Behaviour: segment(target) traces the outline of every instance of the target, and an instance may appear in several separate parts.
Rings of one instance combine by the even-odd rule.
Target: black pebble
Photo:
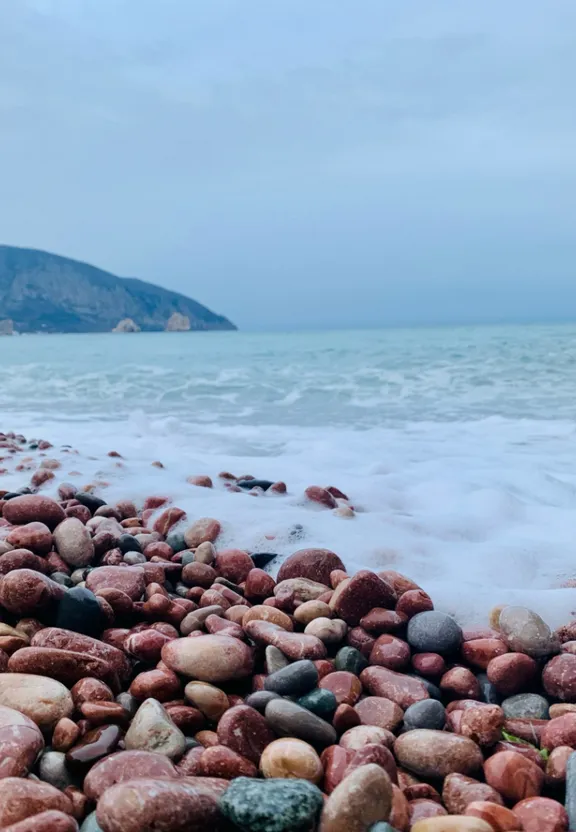
[[[92,514],[99,508],[106,505],[106,501],[90,493],[79,491],[73,497],[90,510]]]
[[[55,626],[61,628],[74,631],[89,636],[98,637],[106,625],[106,618],[95,595],[88,589],[81,587],[75,587],[68,590],[60,601],[56,615]]]
[[[133,535],[127,534],[123,534],[118,538],[117,545],[124,554],[128,552],[136,552],[141,553],[142,551],[140,544]]]
[[[263,568],[277,557],[278,557],[277,553],[272,553],[259,552],[251,554],[251,557],[256,568]]]
[[[256,479],[254,480],[241,480],[236,483],[240,488],[244,489],[249,490],[255,487],[261,488],[266,492],[274,483],[271,481]]]

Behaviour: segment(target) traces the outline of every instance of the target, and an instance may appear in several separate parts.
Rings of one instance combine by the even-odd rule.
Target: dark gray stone
[[[290,663],[289,659],[277,648],[272,645],[268,645],[265,650],[265,668],[268,675],[273,674],[283,668],[287,667]]]
[[[69,786],[76,785],[76,780],[69,770],[66,761],[66,757],[65,753],[51,750],[46,750],[41,757],[38,766],[38,773],[39,779],[47,783],[60,790],[63,790]]]
[[[331,690],[316,688],[298,699],[296,703],[305,708],[323,719],[331,720],[338,705],[336,697]]]
[[[498,693],[494,685],[490,681],[485,673],[478,673],[477,678],[480,686],[484,701],[488,704],[499,705],[501,700],[501,696]]]
[[[123,557],[123,561],[129,565],[139,565],[147,562],[147,558],[143,553],[136,551],[127,551]]]
[[[57,583],[68,588],[74,587],[74,582],[70,576],[65,573],[61,572],[55,572],[50,574],[50,578]]]
[[[285,699],[275,699],[268,703],[265,710],[265,716],[274,732],[280,737],[293,737],[304,740],[317,748],[323,748],[337,743],[337,735],[334,727],[308,710],[295,703]]]
[[[177,531],[170,531],[166,538],[166,543],[173,549],[174,553],[177,553],[188,549],[187,545],[184,539],[184,533]]]
[[[94,811],[86,817],[80,828],[80,832],[103,832],[102,828],[99,825],[96,818],[96,812]]]
[[[219,802],[222,813],[238,827],[246,832],[297,832],[314,828],[323,806],[323,795],[317,787],[305,780],[271,778],[266,780],[241,777],[233,780]]]
[[[435,610],[419,613],[409,620],[407,628],[407,641],[413,649],[419,652],[434,652],[443,655],[454,653],[459,649],[462,642],[462,630],[455,620],[447,614]]]
[[[280,669],[266,677],[264,684],[265,690],[274,692],[282,696],[301,696],[317,686],[319,679],[318,671],[312,661],[308,660],[301,660],[292,663]]]
[[[335,668],[339,671],[346,671],[352,673],[357,676],[368,666],[368,662],[361,652],[355,648],[347,646],[340,649],[335,656]]]
[[[265,709],[269,702],[275,699],[281,698],[278,694],[271,691],[261,690],[263,691],[258,691],[251,694],[246,698],[245,703],[247,705],[264,714]]]
[[[277,553],[271,553],[260,552],[256,553],[252,553],[251,555],[255,568],[260,568],[262,569],[275,559],[278,557]]]
[[[502,701],[501,706],[505,714],[506,718],[549,719],[549,703],[544,697],[533,693],[524,693],[515,695],[507,698]]]
[[[187,550],[182,553],[182,558],[181,562],[183,567],[191,563],[195,562],[195,554],[192,550]]]
[[[75,495],[75,497],[80,503],[88,508],[92,514],[99,508],[106,505],[106,501],[90,493],[79,491]]]
[[[133,551],[138,552],[142,552],[141,547],[138,541],[135,536],[128,534],[121,534],[117,541],[117,547],[120,548],[123,554]]]
[[[258,479],[254,479],[252,480],[239,480],[235,483],[241,488],[247,490],[257,487],[261,488],[266,492],[274,483],[270,481]]]
[[[445,709],[441,702],[434,699],[430,699],[420,701],[408,707],[404,714],[404,728],[407,730],[422,729],[441,730],[445,727],[446,715]]]
[[[106,625],[106,618],[94,593],[84,587],[76,586],[68,590],[59,602],[55,622],[56,627],[74,631],[88,636],[95,637],[99,636]]]

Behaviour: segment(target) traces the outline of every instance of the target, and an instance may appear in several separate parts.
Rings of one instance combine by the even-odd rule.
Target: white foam
[[[397,569],[418,581],[433,596],[437,607],[455,613],[464,623],[484,623],[491,607],[498,603],[525,604],[541,613],[552,626],[568,621],[576,609],[576,589],[560,588],[563,582],[576,576],[576,443],[573,423],[566,421],[534,421],[494,417],[479,421],[440,423],[410,423],[401,428],[375,428],[363,431],[335,427],[247,426],[184,422],[174,417],[158,419],[137,411],[127,421],[83,419],[81,414],[65,422],[46,416],[14,413],[9,426],[30,436],[43,436],[57,446],[47,453],[65,461],[60,477],[81,485],[97,477],[111,482],[103,494],[111,501],[121,498],[140,500],[151,494],[167,494],[194,519],[201,516],[216,516],[224,525],[222,544],[286,555],[305,546],[324,546],[338,552],[350,568]],[[187,485],[187,475],[210,474],[216,483],[219,470],[288,482],[289,495],[259,497],[227,492],[219,483],[212,491]],[[352,521],[306,504],[301,495],[309,484],[336,485],[348,494],[358,513]],[[2,488],[25,485],[29,475],[11,472],[0,478]],[[111,449],[122,453],[123,469],[105,454]],[[78,455],[62,453],[58,447],[66,442],[81,451]],[[289,534],[296,524],[303,526],[302,539],[297,541]],[[165,469],[150,467],[155,458],[164,462]],[[78,469],[83,475],[73,480],[67,472]]]

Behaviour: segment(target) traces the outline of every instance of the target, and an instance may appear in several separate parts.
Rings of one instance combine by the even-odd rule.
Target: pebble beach
[[[223,518],[203,516],[191,497],[184,511],[169,492],[119,496],[112,475],[130,463],[116,449],[91,460],[91,479],[85,479],[81,450],[6,431],[0,438],[0,827],[10,832],[188,832],[210,829],[226,832],[394,832],[565,832],[576,827],[576,627],[570,617],[554,628],[532,608],[504,603],[494,607],[481,624],[452,614],[420,586],[418,574],[406,575],[392,568],[358,569],[334,549],[303,546],[298,523],[291,529],[292,551],[277,553],[273,533],[264,547],[229,548]],[[215,488],[230,492],[230,499],[288,500],[292,483],[258,479],[259,472],[196,472],[187,477],[191,495]],[[334,484],[309,484],[298,499],[335,523],[355,522],[355,497]],[[149,467],[162,470],[164,461],[152,459]]]

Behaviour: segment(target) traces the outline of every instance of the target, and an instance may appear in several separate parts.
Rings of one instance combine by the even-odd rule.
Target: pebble
[[[347,671],[336,671],[326,675],[320,680],[319,685],[321,689],[330,691],[335,696],[337,704],[347,704],[352,706],[356,704],[360,698],[362,693],[362,684],[356,675]]]
[[[301,707],[305,708],[325,720],[331,720],[338,706],[337,699],[332,691],[318,688],[298,698],[297,702]]]
[[[337,653],[335,657],[335,669],[339,671],[346,671],[358,677],[364,669],[368,667],[368,661],[359,650],[353,647],[342,647]]]
[[[485,801],[475,801],[467,805],[464,814],[467,816],[473,817],[486,821],[495,832],[517,832],[518,828],[518,821],[511,810],[503,806],[493,802]]]
[[[77,773],[84,774],[89,767],[102,758],[114,751],[122,735],[120,727],[116,725],[104,725],[93,729],[84,734],[78,743],[66,752],[66,761],[71,770]]]
[[[86,578],[86,588],[97,594],[99,589],[107,589],[111,588],[120,590],[130,597],[134,601],[139,600],[144,593],[145,587],[145,573],[143,567],[101,566],[90,571]]]
[[[361,619],[375,607],[392,608],[396,601],[396,594],[390,585],[374,573],[367,570],[361,570],[352,577],[348,583],[344,581],[338,586],[332,599],[330,605],[335,611],[338,617],[345,621],[348,625],[353,627],[358,625]]]
[[[218,520],[211,518],[201,518],[191,526],[187,528],[183,535],[185,546],[191,549],[195,549],[205,542],[214,543],[221,532],[221,526]],[[169,535],[167,541],[175,551],[179,551],[174,546]],[[174,543],[178,543],[175,539]]]
[[[56,550],[62,559],[69,565],[75,568],[86,566],[90,564],[94,557],[94,545],[90,533],[84,524],[77,518],[72,517],[64,519],[54,530],[53,537]]]
[[[219,832],[222,828],[222,819],[218,801],[229,785],[228,781],[219,778],[188,777],[178,780],[170,778],[137,779],[117,784],[106,790],[100,799],[96,813],[97,820],[104,832],[142,832],[146,830],[167,830],[171,832],[200,832],[205,829]]]
[[[563,653],[550,660],[546,665],[542,673],[542,684],[547,694],[563,702],[576,703],[576,655],[569,653]]]
[[[137,711],[125,736],[124,741],[126,750],[135,750],[155,752],[162,754],[170,759],[178,759],[183,755],[186,747],[184,734],[177,727],[170,718],[164,707],[156,699],[146,699]]]
[[[483,761],[482,754],[477,744],[470,739],[446,732],[426,729],[416,729],[399,736],[394,745],[394,750],[397,761],[405,768],[419,776],[430,777],[444,777],[449,774],[456,773],[469,775],[481,769]]]
[[[424,681],[405,674],[398,673],[381,667],[369,667],[360,674],[360,680],[362,684],[372,695],[384,697],[394,702],[404,710],[416,702],[430,698],[428,690]]]
[[[70,630],[93,637],[99,636],[106,624],[106,619],[97,597],[89,590],[84,587],[77,586],[69,589],[59,601],[55,622],[56,627]]]
[[[386,772],[379,765],[370,764],[360,767],[348,774],[329,796],[323,810],[319,830],[321,832],[367,832],[371,825],[380,821],[388,821],[392,806],[392,784]]]
[[[139,777],[179,777],[178,771],[171,761],[162,753],[138,750],[127,750],[114,753],[96,763],[90,770],[86,776],[83,787],[84,792],[89,799],[97,801],[108,787]]]
[[[22,495],[14,498],[5,503],[3,509],[3,516],[11,525],[23,525],[33,522],[38,522],[42,523],[52,530],[60,523],[65,520],[65,515],[63,510],[57,502],[48,497],[33,495]]]
[[[246,832],[302,832],[314,828],[323,806],[322,792],[313,784],[303,780],[276,778],[261,780],[241,777],[233,781],[220,800],[220,808],[223,814],[238,827]]]
[[[297,622],[305,627],[313,621],[317,619],[326,619],[330,620],[331,616],[331,610],[328,604],[317,599],[302,603],[294,612],[294,617]]]
[[[62,752],[54,750],[47,750],[42,755],[38,764],[38,775],[41,780],[62,791],[69,786],[75,784],[75,779],[67,765],[66,754]]]
[[[395,731],[402,722],[404,717],[403,711],[397,704],[386,698],[373,696],[366,696],[359,701],[355,707],[355,711],[358,715],[362,724],[379,727],[389,731]]]
[[[299,550],[286,559],[280,567],[277,578],[278,582],[293,578],[304,578],[330,586],[330,574],[335,570],[345,570],[344,565],[338,555],[328,549],[312,548]]]
[[[451,816],[444,816],[440,817],[433,817],[418,821],[411,828],[410,832],[494,832],[494,828],[482,819],[473,817]]]
[[[282,699],[274,699],[266,705],[265,716],[267,721],[276,734],[282,737],[293,737],[304,740],[316,748],[322,748],[335,744],[338,739],[334,727],[309,711],[295,703]]]
[[[403,640],[389,634],[385,634],[378,637],[371,651],[369,659],[371,665],[383,666],[393,670],[402,670],[410,663],[411,653],[409,645]]]
[[[305,634],[314,636],[321,640],[324,644],[331,645],[340,644],[343,640],[346,634],[348,628],[345,622],[339,619],[332,619],[324,617],[318,617],[311,621],[304,629]],[[306,602],[309,603],[318,603],[316,602]],[[298,606],[296,613],[300,608]]]
[[[324,773],[322,764],[317,753],[311,745],[298,739],[290,738],[284,738],[273,741],[265,748],[260,760],[260,768],[265,778],[292,778],[303,779],[317,785],[321,782]]]
[[[340,739],[340,744],[342,747],[352,751],[357,751],[368,745],[382,745],[388,747],[392,747],[395,739],[393,734],[389,731],[377,726],[360,725],[347,730]]]
[[[568,828],[568,816],[564,807],[558,801],[543,797],[531,797],[518,802],[513,809],[513,813],[521,829],[525,832],[566,832]]]
[[[256,766],[249,760],[229,748],[220,745],[204,748],[199,756],[199,772],[202,776],[209,777],[217,777],[230,780],[243,776],[248,777],[256,777],[258,773]]]
[[[442,730],[446,722],[446,712],[444,706],[438,701],[431,699],[417,702],[407,708],[403,717],[405,730],[410,731],[416,729],[421,729]]]
[[[256,710],[246,705],[239,705],[229,709],[219,720],[217,728],[217,734],[219,742],[257,765],[265,748],[275,739],[266,718]],[[273,700],[265,711],[276,701],[283,702],[283,700]]]
[[[506,606],[501,610],[498,622],[499,631],[512,651],[526,654],[534,658],[541,658],[558,652],[561,647],[548,626],[538,614],[527,608],[518,606]]]
[[[290,663],[286,656],[276,647],[269,645],[265,649],[265,667],[268,675],[272,675],[283,668],[288,667]]]
[[[192,681],[187,684],[184,690],[184,694],[187,700],[203,714],[208,719],[217,722],[228,709],[231,705],[227,695],[220,689],[206,682]]]
[[[204,635],[195,639],[188,638],[172,640],[162,647],[162,661],[174,672],[206,682],[219,683],[248,676],[253,671],[253,656],[249,647],[237,639],[228,636]]]
[[[548,700],[538,694],[528,693],[523,693],[509,697],[502,701],[501,706],[506,718],[518,718],[549,719],[549,704]]]
[[[484,765],[484,771],[486,782],[499,792],[506,800],[515,803],[528,797],[534,797],[540,794],[544,780],[544,775],[541,769],[529,759],[515,752],[509,751],[503,751],[495,754],[487,759]]]
[[[569,823],[569,828],[576,828],[576,751],[567,759],[566,770],[565,807],[568,815]]]
[[[318,672],[313,662],[308,659],[304,659],[288,665],[266,677],[264,684],[264,689],[280,694],[282,696],[300,696],[318,685]]]
[[[26,715],[43,731],[50,731],[61,718],[72,716],[74,705],[70,691],[61,683],[48,677],[31,674],[9,673],[11,674],[0,674],[0,705],[6,708],[12,708]]]
[[[419,613],[411,618],[407,627],[407,640],[411,647],[418,652],[435,653],[442,655],[448,655],[458,651],[462,642],[462,630],[453,618],[439,611],[432,610]]]
[[[514,652],[497,657],[490,661],[487,670],[487,677],[498,693],[504,696],[508,696],[516,694],[528,685],[537,673],[538,667],[534,659],[524,653]]]
[[[489,785],[464,775],[455,773],[447,776],[444,780],[442,791],[442,799],[449,814],[464,814],[468,805],[476,801],[489,801],[499,805],[503,805],[502,799],[497,791]]]
[[[13,777],[0,778],[0,828],[5,828],[31,817],[44,811],[55,810],[68,814],[72,814],[72,805],[68,797],[50,784],[44,782]]]

